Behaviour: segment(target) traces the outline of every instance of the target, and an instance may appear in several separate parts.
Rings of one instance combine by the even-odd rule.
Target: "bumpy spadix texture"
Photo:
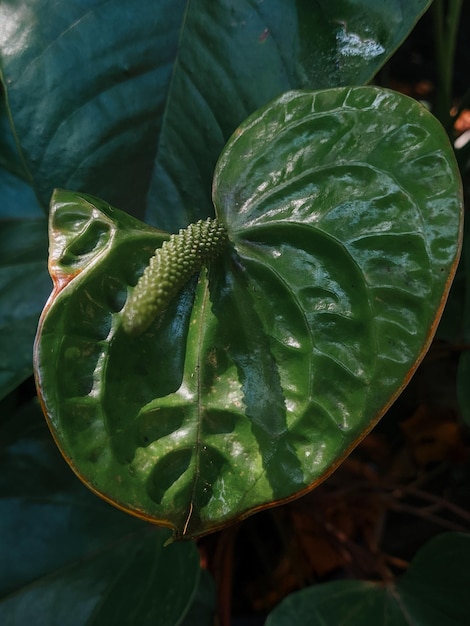
[[[168,305],[192,275],[217,256],[221,252],[227,241],[227,234],[224,226],[215,219],[208,218],[189,225],[186,229],[181,229],[177,235],[172,235],[155,253],[127,301],[123,310],[123,326],[126,332],[138,335],[145,331],[156,317],[165,310]]]

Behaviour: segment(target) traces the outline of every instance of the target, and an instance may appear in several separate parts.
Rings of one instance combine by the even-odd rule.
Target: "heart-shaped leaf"
[[[301,495],[323,480],[368,432],[407,383],[431,341],[456,265],[461,237],[461,191],[457,167],[446,134],[435,119],[415,101],[389,91],[366,87],[287,93],[249,118],[236,132],[221,155],[215,173],[213,194],[217,217],[227,230],[229,243],[223,255],[190,281],[140,337],[124,332],[121,309],[153,251],[168,237],[99,201],[61,191],[55,194],[51,215],[51,267],[56,288],[41,320],[36,346],[37,381],[52,430],[71,466],[95,491],[133,513],[171,527],[177,537],[196,537],[272,504]]]

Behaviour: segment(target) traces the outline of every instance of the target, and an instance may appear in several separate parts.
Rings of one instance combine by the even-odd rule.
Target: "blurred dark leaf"
[[[114,509],[86,490],[66,466],[56,449],[46,427],[36,402],[4,423],[0,431],[2,446],[0,462],[0,550],[2,557],[0,572],[0,620],[1,625],[21,626],[30,623],[40,626],[117,626],[125,615],[126,622],[140,625],[175,624],[184,616],[199,580],[198,553],[193,544],[163,545],[169,536],[168,532],[134,519]]]
[[[291,626],[296,623],[305,626],[409,626],[463,626],[467,624],[470,611],[470,595],[468,591],[468,565],[470,558],[470,535],[458,533],[449,533],[438,536],[426,545],[416,556],[406,574],[396,583],[381,584],[363,581],[347,580],[317,585],[290,595],[271,613],[266,622],[266,626]]]

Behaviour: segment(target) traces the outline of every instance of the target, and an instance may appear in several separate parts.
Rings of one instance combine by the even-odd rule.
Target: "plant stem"
[[[449,132],[451,129],[451,118],[450,111],[452,104],[452,95],[454,60],[457,36],[462,6],[462,0],[449,0],[446,16],[444,8],[444,0],[435,0],[432,6],[433,10],[434,39],[437,69],[438,73],[438,90],[435,114]]]
[[[436,525],[451,531],[458,532],[466,532],[467,530],[464,526],[441,517],[420,508],[400,502],[394,501],[389,501],[388,505],[390,510],[402,513],[406,513],[413,516],[421,518]]]

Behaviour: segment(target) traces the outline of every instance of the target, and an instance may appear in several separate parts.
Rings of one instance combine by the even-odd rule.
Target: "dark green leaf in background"
[[[96,498],[80,484],[64,464],[43,424],[38,404],[34,403],[2,424],[0,435],[5,446],[0,458],[0,623],[4,626],[23,626],[29,623],[41,626],[117,626],[125,615],[126,623],[147,626],[175,624],[184,616],[192,600],[199,578],[198,553],[192,544],[163,546],[168,533],[122,514]]]
[[[220,151],[236,127],[250,113],[284,91],[294,88],[317,88],[362,83],[371,79],[412,28],[415,22],[430,4],[429,0],[388,0],[377,5],[371,0],[334,1],[250,0],[145,0],[136,7],[134,0],[69,0],[58,7],[55,0],[8,1],[0,4],[0,49],[2,72],[15,129],[42,206],[47,207],[53,187],[71,188],[101,196],[118,207],[129,210],[172,232],[212,213],[210,188],[214,166]]]
[[[47,208],[52,188],[57,185],[85,188],[116,199],[131,210],[143,209],[161,126],[168,86],[172,71],[185,4],[184,0],[149,1],[138,4],[125,0],[104,3],[94,0],[63,2],[58,10],[56,2],[38,0],[27,3],[19,2],[2,3],[0,7],[2,65],[5,85],[14,125],[40,200]]]
[[[41,209],[36,198],[27,173],[12,132],[5,99],[0,88],[0,192],[1,196],[0,209],[0,219],[10,218],[21,219],[35,217],[43,217],[44,213]]]
[[[50,284],[45,261],[48,246],[46,220],[29,183],[10,128],[4,99],[0,97],[0,399],[24,380],[32,374],[32,342],[36,330],[38,317],[50,290]]]
[[[0,397],[4,396],[32,374],[32,344],[36,330],[38,317],[45,303],[51,288],[51,282],[43,259],[47,253],[47,220],[43,217],[24,219],[0,219]]]
[[[213,578],[206,570],[201,570],[199,585],[190,608],[181,626],[214,626],[214,617],[216,602],[216,591]]]
[[[213,191],[216,213],[226,227],[231,241],[224,255],[190,282],[141,337],[130,337],[122,328],[121,308],[155,248],[166,236],[97,200],[65,191],[55,194],[51,215],[51,268],[57,288],[41,320],[36,352],[37,379],[50,423],[64,454],[78,474],[94,490],[137,515],[154,519],[173,528],[177,537],[197,537],[256,510],[302,494],[326,477],[376,422],[407,383],[431,341],[458,260],[461,230],[461,187],[455,159],[444,130],[423,106],[404,96],[378,88],[361,87],[285,94],[246,120],[226,145],[216,168]]]
[[[22,219],[29,220],[32,218],[44,217],[44,214],[38,203],[31,186],[21,178],[12,173],[5,168],[0,167],[0,183],[1,197],[0,220],[7,219],[14,219],[18,220]],[[47,247],[47,239],[45,243]]]
[[[289,596],[271,613],[266,622],[266,626],[290,626],[295,623],[304,626],[389,626],[461,626],[467,624],[470,613],[470,596],[468,592],[468,564],[470,557],[470,535],[454,533],[439,535],[418,552],[406,574],[395,584],[381,584],[363,581],[347,580],[313,586]]]

